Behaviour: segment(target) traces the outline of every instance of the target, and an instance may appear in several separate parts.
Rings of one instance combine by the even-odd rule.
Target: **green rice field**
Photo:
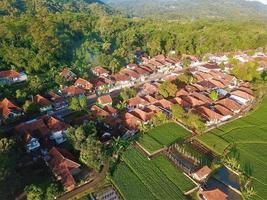
[[[163,156],[158,157],[154,160],[150,160],[144,156],[135,148],[130,148],[132,149],[127,150],[123,156],[123,161],[125,162],[120,163],[118,167],[112,177],[112,181],[118,189],[124,198],[128,200],[143,199],[152,199],[184,200],[188,199],[184,194],[184,192],[188,191],[197,186],[168,160]]]
[[[256,199],[267,199],[267,98],[265,98],[258,108],[245,117],[225,125],[206,134],[198,137],[197,140],[209,148],[217,154],[222,155],[227,147],[228,147],[227,142],[230,146],[231,143],[235,144],[239,155],[239,159],[240,163],[244,168],[248,167],[252,170],[253,184],[254,189],[257,193]]]
[[[140,138],[139,142],[145,149],[151,153],[152,153],[160,149],[170,145],[176,142],[181,141],[190,136],[192,134],[191,133],[182,127],[177,124],[173,122],[171,122],[159,126],[154,128],[150,130]]]

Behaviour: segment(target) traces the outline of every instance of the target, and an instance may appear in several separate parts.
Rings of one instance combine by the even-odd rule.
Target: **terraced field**
[[[161,156],[154,160],[149,160],[145,157],[135,148],[130,148],[123,156],[124,162],[119,165],[112,177],[112,179],[118,189],[126,199],[152,199],[184,200],[188,199],[183,193],[192,189],[195,187],[194,183],[180,171],[169,161],[163,156]]]
[[[147,133],[142,136],[139,141],[139,142],[145,149],[151,153],[152,153],[166,146],[168,146],[176,142],[181,141],[190,136],[192,134],[191,133],[182,127],[177,124],[173,122],[171,122],[159,126],[152,129]]]
[[[256,199],[267,199],[267,98],[265,98],[259,107],[254,111],[248,115],[248,116],[223,126],[197,138],[201,143],[205,145],[216,153],[222,154],[227,146],[227,142],[229,145],[232,143],[236,145],[237,150],[239,154],[239,159],[242,166],[248,168],[252,171],[253,182],[253,186],[257,193]]]

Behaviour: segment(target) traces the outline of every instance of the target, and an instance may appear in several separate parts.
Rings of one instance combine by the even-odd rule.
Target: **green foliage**
[[[258,67],[258,63],[254,62],[250,62],[243,64],[239,64],[234,67],[231,72],[231,73],[239,79],[246,81],[256,81],[254,80],[260,79],[260,73],[257,71]]]
[[[184,73],[180,75],[177,77],[176,84],[179,86],[177,87],[182,87],[182,86],[194,83],[197,81],[193,76],[193,75],[188,73]]]
[[[121,103],[125,104],[127,100],[131,98],[136,96],[137,94],[136,90],[133,88],[125,88],[120,92],[119,96],[119,100],[120,98]]]
[[[28,100],[26,100],[23,106],[23,110],[28,113],[31,113],[38,112],[39,108],[39,106],[33,102]]]
[[[70,99],[69,108],[70,109],[76,111],[85,111],[89,110],[87,108],[87,100],[86,96],[82,96],[80,97],[74,97]]]
[[[161,112],[158,113],[152,117],[151,122],[151,123],[153,126],[157,126],[167,122],[168,120],[167,116],[163,113]]]
[[[177,120],[181,120],[183,118],[185,114],[185,110],[180,105],[176,104],[174,104],[171,109],[172,113],[172,115],[173,119]]]
[[[206,127],[205,123],[203,121],[200,117],[200,116],[194,113],[190,112],[191,113],[187,113],[186,117],[183,120],[183,121],[186,125],[186,126],[190,127],[190,128],[198,133],[202,134],[205,131]]]
[[[27,200],[42,200],[43,198],[44,193],[43,192],[41,188],[35,185],[29,185],[31,186],[27,186],[25,189],[26,194],[27,192]]]
[[[165,81],[165,82],[161,84],[159,90],[159,94],[163,96],[165,98],[171,97],[175,97],[177,90],[177,86],[173,83],[169,81]]]
[[[217,91],[214,90],[210,92],[209,95],[210,99],[213,101],[217,101],[219,97],[219,93],[218,95]]]

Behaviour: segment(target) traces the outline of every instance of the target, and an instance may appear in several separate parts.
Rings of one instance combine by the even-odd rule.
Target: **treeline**
[[[22,90],[29,91],[33,94],[47,91],[58,87],[61,81],[58,75],[63,66],[70,66],[79,76],[86,77],[90,76],[89,69],[95,65],[102,65],[113,72],[117,71],[128,63],[137,61],[135,55],[141,52],[151,56],[161,53],[167,53],[173,49],[178,54],[188,53],[200,55],[209,52],[221,52],[255,48],[267,45],[267,24],[236,22],[214,21],[199,21],[183,23],[161,21],[128,19],[117,15],[112,15],[102,10],[101,5],[97,4],[89,4],[96,7],[88,13],[84,12],[72,12],[67,9],[57,12],[49,12],[47,6],[41,5],[32,12],[28,12],[29,8],[22,14],[18,15],[7,15],[0,17],[0,70],[13,68],[19,71],[25,71],[29,76],[29,80]],[[16,92],[12,88],[4,87],[0,93],[1,96],[8,95],[12,90],[13,97]]]

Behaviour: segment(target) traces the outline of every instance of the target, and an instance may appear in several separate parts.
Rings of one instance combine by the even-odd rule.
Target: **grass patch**
[[[176,168],[164,155],[158,157],[152,161],[170,180],[178,187],[181,191],[186,192],[192,189],[197,186],[188,178],[188,177],[183,174],[183,172]]]
[[[204,145],[205,146],[210,149],[214,152],[219,155],[223,155],[225,151],[225,150],[230,144],[230,143],[223,139],[211,133],[209,133],[197,137],[197,141]]]
[[[140,138],[139,143],[146,149],[151,153],[152,153],[166,146],[168,146],[176,142],[183,141],[183,140],[191,135],[191,133],[182,127],[177,124],[173,122],[171,122],[156,127],[150,130]]]

